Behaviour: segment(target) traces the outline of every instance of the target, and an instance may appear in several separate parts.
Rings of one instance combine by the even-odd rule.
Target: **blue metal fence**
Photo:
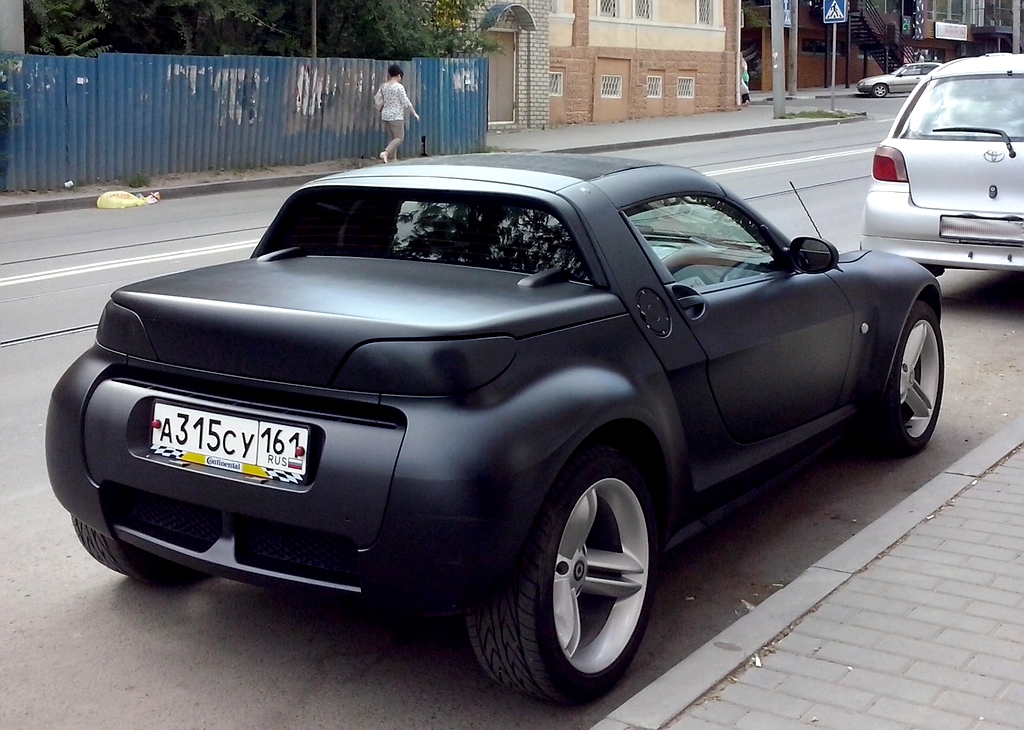
[[[13,125],[0,132],[0,190],[55,189],[68,180],[81,184],[181,172],[305,164],[324,160],[375,157],[386,141],[386,133],[371,102],[376,88],[386,77],[388,62],[357,59],[315,59],[237,56],[211,57],[104,54],[92,59],[24,55],[4,57],[8,69],[0,77],[0,87],[13,92]],[[483,150],[487,124],[487,67],[485,58],[415,59],[403,65],[404,83],[422,120],[409,122],[403,156],[455,154]]]

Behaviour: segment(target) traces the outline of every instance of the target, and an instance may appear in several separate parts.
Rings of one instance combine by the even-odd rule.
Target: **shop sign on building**
[[[968,37],[968,29],[966,25],[962,24],[936,21],[935,26],[935,39],[943,39],[959,41],[966,41]]]

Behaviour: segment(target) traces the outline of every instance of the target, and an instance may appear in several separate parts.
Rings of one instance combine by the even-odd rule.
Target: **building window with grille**
[[[663,97],[663,78],[660,76],[647,76],[646,80],[647,98],[657,98],[659,99]]]
[[[695,79],[692,77],[679,77],[677,80],[677,90],[676,97],[682,99],[690,99],[695,98]]]
[[[697,5],[697,23],[701,25],[712,25],[714,20],[714,0],[698,0]]]
[[[599,0],[598,5],[598,12],[600,16],[615,17],[619,17],[619,7],[618,0]]]
[[[638,19],[653,20],[653,0],[634,0],[633,8],[634,14],[634,18]]]
[[[622,75],[601,75],[600,93],[602,98],[609,98],[618,99],[622,98]]]
[[[554,97],[563,97],[563,72],[550,72],[549,77],[549,96]]]

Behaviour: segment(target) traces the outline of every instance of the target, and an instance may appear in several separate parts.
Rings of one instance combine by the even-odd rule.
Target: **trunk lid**
[[[624,313],[624,307],[616,296],[590,286],[561,281],[534,287],[518,286],[523,274],[423,262],[333,257],[304,257],[270,261],[247,260],[153,279],[118,289],[111,300],[138,315],[158,361],[182,367],[274,381],[345,388],[346,384],[335,379],[341,362],[360,344],[378,341],[451,341],[498,336],[517,338]]]
[[[1024,150],[1019,142],[1014,146],[1018,156],[1011,158],[1006,145],[999,137],[993,135],[991,139],[974,141],[958,140],[891,140],[886,143],[900,148],[906,163],[912,200],[917,207],[955,212],[965,211],[985,215],[1024,215]]]

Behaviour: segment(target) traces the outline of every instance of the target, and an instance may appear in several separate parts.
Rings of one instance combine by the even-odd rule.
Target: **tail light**
[[[890,182],[909,182],[904,157],[898,149],[882,145],[876,149],[873,160],[872,173],[875,180]]]

